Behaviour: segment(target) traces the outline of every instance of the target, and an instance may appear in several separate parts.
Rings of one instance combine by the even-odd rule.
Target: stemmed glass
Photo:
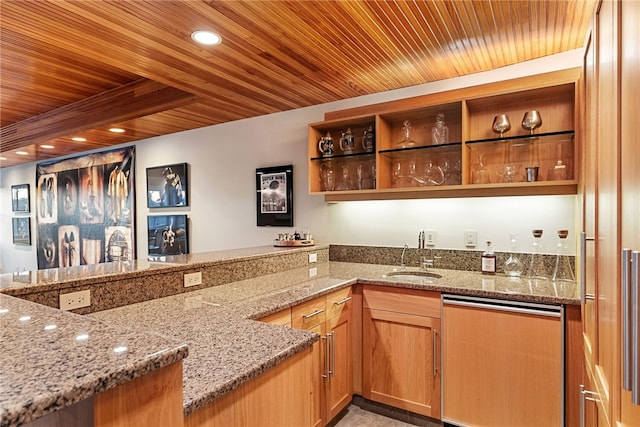
[[[509,118],[507,114],[502,114],[494,117],[492,129],[495,133],[498,133],[500,138],[503,138],[503,133],[511,129]]]
[[[530,136],[534,134],[534,130],[542,125],[542,120],[540,114],[537,110],[533,110],[525,113],[522,122],[522,127],[530,132]]]

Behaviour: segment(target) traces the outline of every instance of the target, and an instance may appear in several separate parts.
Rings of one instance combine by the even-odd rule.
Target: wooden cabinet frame
[[[577,88],[581,72],[579,68],[561,71],[383,103],[327,113],[323,122],[310,124],[308,128],[309,174],[309,193],[324,195],[325,201],[491,196],[566,194],[577,194],[580,136],[577,107],[579,92]],[[499,182],[473,184],[472,171],[478,154],[471,154],[473,150],[480,150],[495,167],[501,162],[503,146],[512,144],[514,139],[521,145],[526,142],[527,132],[519,126],[524,113],[534,109],[541,111],[543,126],[535,132],[542,137],[531,146],[540,152],[540,180],[535,182]],[[414,156],[422,162],[432,156],[452,156],[461,162],[460,183],[431,186],[416,181],[392,182],[392,170],[399,155]],[[321,183],[321,169],[331,161],[335,182],[339,182],[344,165],[357,169],[357,185],[352,189],[326,190]],[[449,143],[447,147],[431,146],[430,130],[437,112],[443,112],[449,131]],[[509,114],[511,129],[506,142],[499,143],[491,129],[493,116],[504,113]],[[411,120],[418,147],[396,150],[404,120]],[[563,180],[550,180],[549,169],[553,167],[558,150],[565,150],[561,154],[568,164],[569,177]],[[356,137],[356,151],[346,155],[338,148],[341,134],[349,128]],[[361,135],[371,125],[376,131],[376,150],[368,154],[360,145]],[[328,131],[332,134],[336,151],[330,158],[323,157],[318,148],[318,142]],[[562,142],[540,134],[569,133],[572,137]],[[371,165],[375,165],[375,188],[371,188],[371,176]],[[523,153],[518,160],[524,167]]]

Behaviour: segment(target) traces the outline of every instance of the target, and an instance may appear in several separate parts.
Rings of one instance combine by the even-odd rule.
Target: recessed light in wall
[[[80,142],[85,142],[87,141],[86,138],[82,137],[75,137],[71,138],[73,141]]]
[[[0,161],[4,161],[8,159],[5,157],[0,157]]]
[[[44,144],[40,145],[41,148],[46,149],[51,149],[55,148],[55,146],[47,144]]]
[[[115,128],[110,128],[109,131],[115,133],[124,133],[125,131],[125,130],[121,128],[117,128],[113,127]]]
[[[191,34],[191,38],[195,41],[200,44],[209,45],[215,45],[220,44],[222,40],[221,36],[211,31],[201,30],[197,30],[199,31],[195,31]]]
[[[25,151],[16,151],[16,154],[21,155],[29,155],[29,153]]]

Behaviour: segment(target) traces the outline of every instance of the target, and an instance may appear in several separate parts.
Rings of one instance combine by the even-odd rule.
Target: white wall
[[[437,92],[580,66],[582,62],[582,49],[473,75],[340,101],[143,140],[136,143],[136,191],[137,257],[146,257],[146,216],[159,213],[146,208],[146,167],[185,162],[190,164],[189,183],[191,194],[189,207],[169,210],[163,209],[162,213],[187,213],[191,222],[190,251],[194,252],[269,244],[282,228],[256,227],[255,168],[288,164],[294,164],[294,221],[296,229],[310,228],[316,240],[332,243],[391,246],[414,245],[419,229],[437,230],[437,247],[463,250],[462,231],[468,229],[478,230],[478,241],[493,240],[497,250],[509,250],[509,233],[520,233],[521,249],[528,249],[531,229],[537,227],[545,229],[545,245],[550,252],[555,243],[555,230],[567,227],[574,238],[575,196],[449,199],[401,201],[352,202],[326,205],[321,196],[308,196],[307,171],[307,123],[322,121],[325,112]],[[0,170],[0,271],[8,272],[36,268],[35,211],[35,163]],[[25,183],[31,184],[32,246],[16,246],[12,244],[11,224],[10,185]]]

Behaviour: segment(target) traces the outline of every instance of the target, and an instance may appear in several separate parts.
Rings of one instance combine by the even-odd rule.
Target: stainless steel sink
[[[418,279],[422,280],[427,279],[438,279],[442,277],[442,275],[426,271],[396,270],[398,271],[392,271],[387,273],[382,276],[385,277],[396,277],[406,279],[411,279],[415,280]]]

